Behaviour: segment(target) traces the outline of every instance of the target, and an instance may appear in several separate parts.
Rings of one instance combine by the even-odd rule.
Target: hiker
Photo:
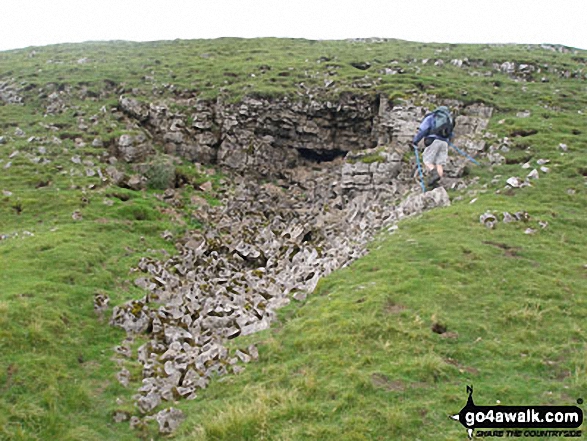
[[[454,119],[449,109],[445,106],[441,106],[425,116],[420,125],[417,133],[413,139],[413,143],[416,148],[419,142],[423,139],[426,147],[423,153],[423,162],[428,175],[428,180],[427,185],[430,187],[438,186],[443,174],[443,167],[446,163],[448,154],[448,142],[453,137]]]

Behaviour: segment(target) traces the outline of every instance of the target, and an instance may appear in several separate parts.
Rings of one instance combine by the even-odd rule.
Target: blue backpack
[[[433,124],[428,135],[436,135],[443,138],[448,139],[451,137],[455,124],[454,120],[449,110],[446,106],[441,106],[432,112],[433,118]]]

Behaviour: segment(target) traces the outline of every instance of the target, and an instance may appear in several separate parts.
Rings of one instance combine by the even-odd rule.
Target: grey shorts
[[[445,165],[447,160],[448,154],[448,143],[437,139],[436,138],[430,146],[426,147],[423,153],[423,162],[427,164],[441,165]]]

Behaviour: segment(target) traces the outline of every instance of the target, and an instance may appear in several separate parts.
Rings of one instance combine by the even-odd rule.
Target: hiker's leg
[[[427,147],[425,149],[422,156],[422,159],[426,169],[429,172],[435,169],[436,165],[436,158],[438,146],[436,145],[436,141],[435,141]]]
[[[448,158],[448,143],[444,141],[436,140],[434,144],[438,144],[438,148],[436,158],[436,169],[440,178],[442,178],[443,174],[443,170]]]
[[[437,172],[440,178],[444,177],[443,176],[443,165],[439,164],[437,164],[436,167]]]

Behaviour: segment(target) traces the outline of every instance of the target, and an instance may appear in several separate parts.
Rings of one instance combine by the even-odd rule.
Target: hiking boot
[[[437,185],[441,178],[440,177],[436,169],[432,169],[434,170],[431,170],[427,178],[427,186],[432,187],[437,186]]]
[[[441,179],[439,176],[439,178],[433,181],[428,181],[426,185],[428,189],[432,189],[437,188],[441,186]]]

